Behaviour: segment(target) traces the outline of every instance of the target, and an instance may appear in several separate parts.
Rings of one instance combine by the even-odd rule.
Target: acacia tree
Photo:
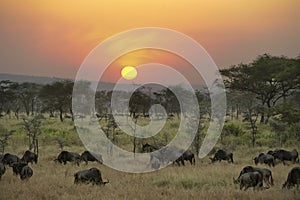
[[[3,155],[5,151],[5,148],[8,144],[8,140],[11,135],[16,131],[14,130],[9,131],[5,130],[1,130],[0,137],[0,147]]]
[[[9,104],[13,101],[14,97],[14,93],[12,88],[13,82],[12,82],[8,80],[2,80],[4,81],[0,81],[0,119],[3,115],[2,114],[5,110],[6,112],[11,109],[11,104]]]
[[[35,152],[38,156],[39,148],[38,137],[41,133],[40,129],[41,123],[40,119],[38,117],[34,117],[31,119],[27,119],[23,118],[23,125],[25,130],[28,137],[28,140],[29,150],[34,149],[34,154]]]
[[[289,59],[285,57],[280,57],[272,56],[265,54],[260,56],[250,64],[241,64],[234,66],[229,69],[224,69],[220,71],[222,75],[226,77],[225,84],[232,90],[249,92],[249,93],[254,95],[259,100],[261,105],[266,108],[266,111],[262,110],[261,115],[261,122],[267,121],[270,116],[271,112],[271,108],[273,108],[280,99],[285,98],[293,94],[296,88],[299,88],[299,69],[298,60],[294,59]],[[265,121],[265,114],[267,114],[267,118]]]
[[[59,81],[61,82],[56,82],[52,84],[48,84],[42,87],[39,94],[39,97],[43,103],[44,111],[48,111],[50,112],[50,116],[53,115],[54,110],[59,112],[59,113],[60,119],[62,123],[64,119],[63,117],[63,113],[69,111],[73,117],[73,113],[71,108],[72,106],[72,101],[71,103],[72,98],[72,94],[73,82],[69,81]]]
[[[37,103],[37,98],[40,87],[38,84],[34,83],[24,82],[26,83],[14,83],[12,86],[13,91],[15,98],[17,98],[22,105],[27,116],[29,116],[31,111],[31,115],[34,115],[35,107],[36,101]]]

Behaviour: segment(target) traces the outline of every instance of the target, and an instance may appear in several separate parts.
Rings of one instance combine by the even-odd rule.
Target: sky
[[[259,55],[266,53],[281,56],[296,57],[300,55],[300,28],[299,24],[300,16],[300,1],[296,0],[191,0],[184,1],[174,0],[153,0],[149,1],[135,0],[112,0],[108,1],[90,0],[85,1],[75,0],[26,0],[22,1],[14,0],[0,0],[0,73],[20,74],[67,78],[75,78],[80,66],[90,51],[103,41],[115,34],[131,29],[145,27],[161,27],[178,31],[192,38],[204,47],[219,68],[229,67],[235,64],[244,63],[249,63]],[[105,74],[104,81],[115,82],[119,77],[123,65],[130,65],[137,66],[149,62],[155,62],[167,64],[187,74],[193,82],[197,82],[199,77],[194,75],[193,67],[188,63],[177,56],[168,53],[155,50],[142,51],[126,54],[112,62]]]

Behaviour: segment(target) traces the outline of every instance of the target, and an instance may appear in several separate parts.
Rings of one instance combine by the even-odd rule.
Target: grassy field
[[[266,146],[251,148],[247,145],[237,146],[233,149],[235,163],[231,164],[224,162],[211,164],[209,158],[200,159],[196,159],[196,165],[192,166],[188,163],[185,167],[180,167],[171,165],[159,171],[143,174],[131,174],[117,171],[97,163],[82,164],[78,166],[71,164],[64,165],[54,164],[53,159],[59,154],[60,150],[57,145],[51,138],[58,136],[65,138],[70,144],[64,149],[80,153],[85,150],[77,136],[71,122],[68,121],[63,123],[55,121],[47,120],[43,125],[42,129],[44,132],[41,136],[41,143],[38,164],[30,165],[34,171],[34,175],[27,181],[23,182],[17,177],[13,175],[11,167],[7,169],[0,182],[0,200],[19,199],[26,200],[37,199],[41,200],[56,199],[152,199],[220,199],[224,200],[229,199],[273,199],[300,199],[300,190],[293,189],[289,190],[281,188],[291,168],[300,164],[289,164],[287,167],[280,163],[275,168],[271,168],[273,174],[275,185],[268,190],[258,191],[253,191],[251,187],[248,191],[240,191],[238,185],[233,185],[233,177],[237,177],[240,171],[244,166],[253,164],[252,158],[260,152],[268,150]],[[10,140],[5,152],[9,152],[21,156],[27,148],[27,141],[20,121],[5,119],[1,121],[2,126],[8,129],[14,128],[18,131]],[[74,179],[73,174],[78,171],[91,168],[92,166],[101,169],[103,179],[109,179],[110,183],[104,186],[78,185],[73,184]],[[290,146],[285,149],[291,149],[298,146]]]

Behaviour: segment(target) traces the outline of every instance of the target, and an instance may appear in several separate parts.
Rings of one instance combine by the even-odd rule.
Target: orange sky
[[[295,57],[300,54],[300,28],[299,24],[300,16],[299,10],[300,1],[296,0],[212,0],[191,0],[187,1],[165,0],[153,0],[149,1],[135,0],[118,0],[105,1],[93,0],[87,1],[65,0],[55,1],[45,0],[41,1],[31,0],[20,1],[16,0],[0,0],[0,73],[11,73],[74,78],[79,67],[86,55],[99,43],[112,35],[129,29],[150,26],[169,28],[179,31],[195,39],[207,50],[219,67],[225,67],[242,62],[249,62],[259,55],[265,53]],[[123,61],[116,61],[115,66],[125,61],[132,65],[150,61],[166,61],[171,65],[170,58],[174,58],[166,53],[160,56],[154,51],[148,51],[146,60],[138,54],[122,57]],[[182,66],[183,70],[190,72],[187,66]],[[109,73],[116,73],[120,71],[113,71]]]

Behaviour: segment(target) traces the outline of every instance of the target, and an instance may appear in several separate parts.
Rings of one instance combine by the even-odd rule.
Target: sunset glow
[[[222,68],[242,62],[249,62],[259,55],[265,53],[295,57],[300,54],[300,27],[298,26],[300,1],[292,0],[271,0],[261,1],[257,0],[249,1],[230,0],[206,1],[191,0],[185,2],[168,0],[164,1],[154,0],[150,1],[130,0],[125,2],[116,0],[110,1],[71,1],[67,0],[57,1],[40,1],[31,0],[21,1],[2,1],[0,11],[0,29],[1,50],[0,59],[1,73],[11,73],[74,78],[80,65],[91,50],[104,40],[120,32],[139,27],[162,27],[172,29],[186,34],[202,45],[212,57],[218,66]],[[173,63],[177,68],[193,75],[192,71],[188,71],[186,65],[178,65],[185,62],[181,59],[173,60],[174,56],[167,53],[161,54],[157,51],[147,50],[136,53],[132,52],[113,62],[106,80],[112,82],[119,78],[121,67],[128,64],[127,60],[131,61],[130,65],[137,66],[149,61],[154,62]],[[155,40],[155,35],[151,38],[145,38],[134,41],[141,43],[145,40]],[[113,53],[119,46],[114,46],[109,50]],[[120,45],[126,45],[132,41],[123,41]]]

